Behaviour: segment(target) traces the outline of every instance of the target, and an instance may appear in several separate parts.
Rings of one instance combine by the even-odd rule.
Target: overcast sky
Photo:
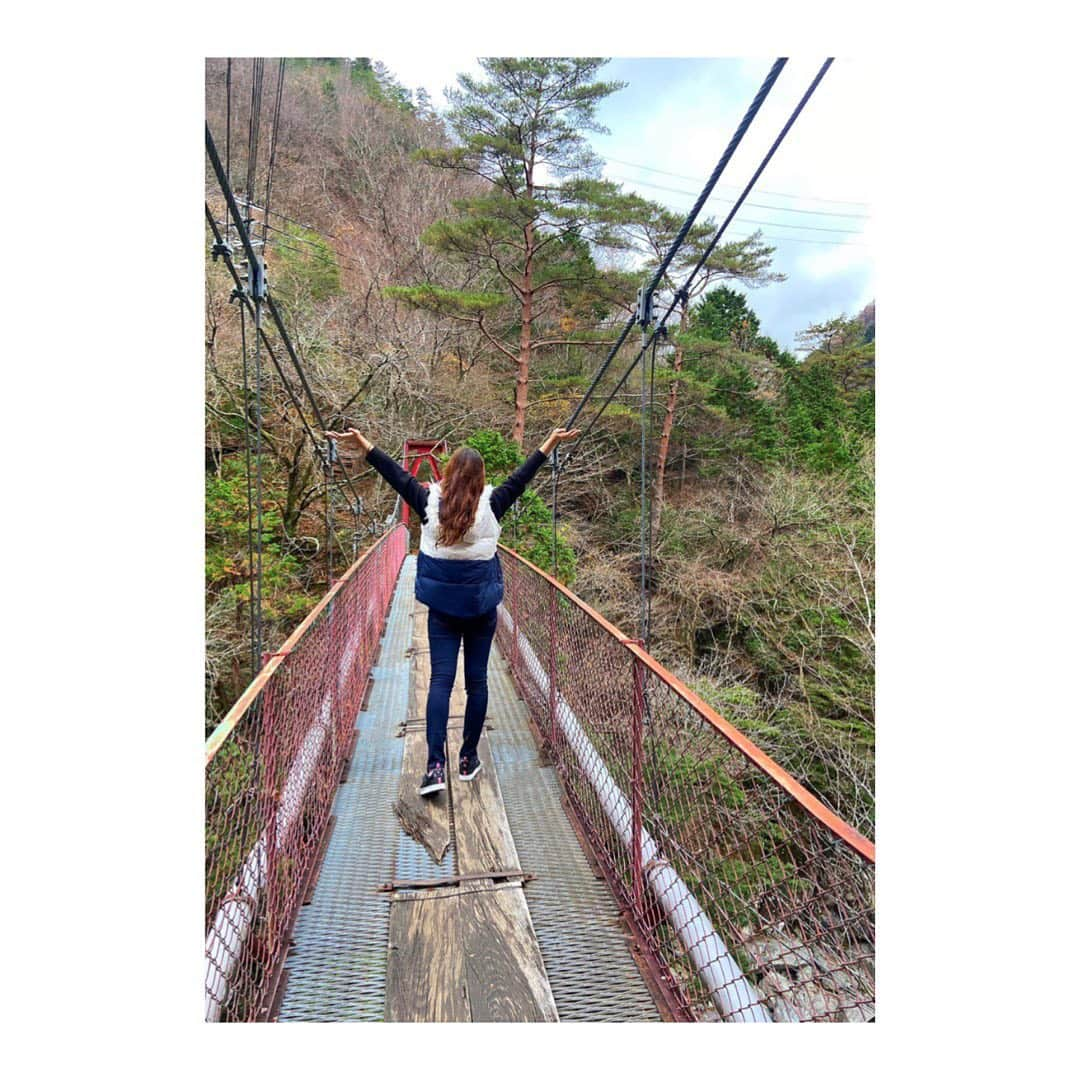
[[[796,332],[810,324],[842,314],[853,315],[875,297],[871,217],[876,161],[874,83],[864,61],[840,60],[834,63],[726,234],[743,237],[759,226],[776,250],[773,267],[788,276],[786,281],[749,291],[749,302],[761,319],[762,331],[786,347],[793,347]],[[679,211],[689,210],[771,65],[772,59],[612,58],[600,77],[629,84],[604,101],[597,112],[611,134],[592,136],[593,147],[607,161],[605,176]],[[823,58],[806,60],[790,59],[703,212],[721,221],[814,76]],[[444,88],[455,84],[457,72],[481,73],[474,57],[384,55],[379,57],[407,88],[425,87],[437,109],[446,106]]]

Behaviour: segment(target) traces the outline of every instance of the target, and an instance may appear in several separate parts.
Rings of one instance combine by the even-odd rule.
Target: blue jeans
[[[428,636],[431,666],[431,677],[426,710],[426,729],[428,748],[428,766],[438,763],[445,765],[445,748],[450,699],[456,674],[459,649],[464,642],[464,668],[466,700],[462,746],[462,753],[475,753],[482,730],[488,702],[487,665],[497,621],[497,609],[468,619],[450,616],[428,608]]]

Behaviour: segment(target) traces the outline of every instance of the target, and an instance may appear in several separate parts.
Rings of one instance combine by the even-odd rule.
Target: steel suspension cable
[[[311,429],[311,425],[303,413],[303,409],[274,351],[265,328],[260,328],[260,338],[288,396],[309,438],[316,457],[324,468],[327,449]],[[238,296],[249,313],[254,315],[254,306],[244,291],[243,281],[227,249],[222,248],[220,232],[209,204],[205,204],[206,219],[214,234],[218,250],[224,257],[235,287],[234,296]],[[343,479],[341,483],[347,485],[358,502],[361,496],[348,473],[342,471]]]
[[[264,249],[266,244],[268,219],[271,205],[272,181],[276,155],[285,69],[285,58],[279,58],[279,65],[275,107],[271,132],[271,138],[267,177],[262,240]]]
[[[259,132],[261,115],[263,64],[262,58],[253,58],[252,65],[251,104],[249,114],[248,152],[245,199],[248,205],[248,213],[244,222],[248,228],[251,224],[250,207],[254,196]]]
[[[324,469],[326,450],[308,423],[301,405],[273,350],[271,341],[264,328],[260,328],[260,338],[312,445],[316,458]],[[254,306],[244,291],[242,279],[232,260],[228,250],[223,248],[221,233],[208,205],[204,203],[206,217],[216,241],[216,249],[220,251],[231,274],[235,285],[234,295],[238,297],[250,314],[254,315]],[[351,477],[343,469],[343,478],[340,483],[349,487],[358,503],[360,497]]]
[[[333,551],[332,542],[336,534],[333,529],[332,518],[332,500],[330,479],[332,470],[332,460],[328,455],[328,460],[324,464],[324,503],[327,557],[327,591],[331,590],[333,583]]]
[[[700,211],[761,108],[787,62],[787,58],[781,56],[773,64],[752,101],[665,256],[645,289],[643,302],[638,311],[646,310],[652,294],[663,277],[694,223]],[[628,319],[616,342],[598,369],[580,401],[563,426],[570,429],[589,400],[637,321],[636,313]],[[557,578],[558,495],[558,475],[572,457],[575,447],[568,451],[566,460],[560,466],[558,446],[552,452],[553,491],[552,498],[553,527],[552,534],[552,564]],[[581,439],[592,429],[591,423]]]
[[[646,300],[650,297],[663,277],[704,205],[763,104],[787,62],[787,58],[780,57],[775,61],[720,158],[661,263],[646,288]],[[619,338],[600,367],[579,403],[564,426],[571,428],[614,358],[636,321],[636,316],[631,316]]]
[[[226,78],[226,175],[231,185],[231,129],[232,109],[231,105],[232,89],[232,57],[227,59]],[[229,234],[229,218],[227,209],[226,213],[225,234]]]
[[[663,331],[669,317],[678,304],[687,300],[690,286],[704,264],[710,256],[732,220],[762,174],[833,62],[834,58],[828,58],[813,80],[736,202],[684,283],[676,292],[667,309],[653,331],[652,336],[645,341],[633,360],[590,421],[578,442],[579,446],[614,398],[652,342]],[[566,467],[577,447],[573,447],[561,467]]]
[[[259,353],[259,336],[261,328],[261,299],[256,295],[253,303],[255,390],[254,400],[255,413],[254,451],[256,476],[255,487],[255,531],[254,544],[255,566],[249,577],[249,601],[253,623],[252,634],[252,664],[254,677],[260,667],[263,635],[262,618],[262,444],[261,363]],[[247,170],[247,191],[249,203],[253,186],[254,171],[257,163],[257,146],[261,100],[261,61],[253,60]],[[242,348],[245,354],[243,362],[245,385],[244,416],[246,432],[248,427],[247,347],[243,308],[241,308]],[[249,282],[253,280],[258,268],[258,259],[252,256],[250,240],[246,246],[249,250]],[[246,236],[248,222],[241,222],[237,215],[237,229]],[[248,461],[248,486],[250,491],[251,477],[249,456]],[[220,170],[220,160],[215,163]]]
[[[653,340],[649,369],[648,427],[648,439],[650,462],[655,454],[655,372],[657,347],[659,338]],[[654,521],[653,516],[654,494],[651,481],[648,485],[648,532],[647,561],[649,578],[655,581]],[[643,640],[646,651],[651,651],[651,610],[652,588],[647,587],[645,594],[645,611]]]
[[[267,290],[265,302],[303,388],[306,396],[316,416],[320,430],[326,431],[326,424],[314,396],[300,360],[293,346],[272,294]],[[204,125],[206,149],[223,195],[233,211],[235,217],[239,220],[239,214],[232,191],[227,184],[213,137],[208,125]],[[253,246],[246,223],[241,222],[238,226],[239,236],[251,266],[259,261]],[[330,454],[330,440],[326,439],[320,458]],[[349,485],[355,497],[360,498],[350,480]],[[207,218],[213,217],[207,207]]]
[[[246,452],[248,501],[248,531],[249,559],[254,548],[254,565],[249,568],[249,603],[251,622],[252,677],[256,676],[261,666],[261,659],[263,635],[262,614],[262,493],[261,448],[262,427],[261,420],[261,368],[258,349],[259,305],[254,307],[255,345],[255,452],[256,476],[254,496],[255,531],[253,544],[251,527],[252,503],[250,452]],[[248,355],[245,320],[245,307],[240,307],[244,381],[245,446],[250,446],[251,434],[248,419]]]
[[[261,618],[255,602],[254,582],[255,570],[253,527],[253,499],[251,457],[251,432],[248,411],[249,388],[245,309],[243,304],[239,308],[243,381],[243,399],[246,489],[247,499],[247,535],[249,591],[250,653],[252,680],[258,675],[261,646]]]
[[[647,542],[647,532],[651,533],[651,525],[647,477],[649,472],[647,437],[648,422],[651,418],[651,403],[647,395],[650,385],[648,377],[647,365],[642,363],[640,393],[641,398],[640,421],[640,539],[639,548],[640,570],[640,597],[639,636],[647,652],[649,647],[649,631],[647,605],[648,587],[647,575],[650,571],[646,564]]]
[[[256,580],[257,586],[258,634],[258,648],[261,668],[261,659],[263,635],[262,630],[263,522],[262,445],[262,366],[261,362],[259,333],[261,326],[261,304],[256,303],[254,314],[255,339],[254,344],[255,368],[255,429],[256,495],[256,537],[255,547],[257,570]]]
[[[689,285],[711,255],[727,227],[731,222],[770,162],[834,61],[834,57],[829,57],[825,61],[814,78],[748,183],[730,211],[709,245],[696,264],[683,291],[686,291]],[[674,301],[667,313],[668,317],[675,306]]]
[[[647,311],[648,301],[659,285],[675,256],[685,239],[731,157],[756,116],[788,59],[778,57],[742,120],[739,127],[685,220],[667,254],[655,272],[645,291],[645,306]]]
[[[312,443],[317,456],[321,458],[322,446],[305,418],[302,406],[293,389],[273,350],[271,342],[264,328],[260,328],[260,337],[291,402],[304,428]],[[243,281],[228,250],[224,246],[220,230],[208,205],[205,204],[206,217],[216,241],[216,250],[220,252],[234,282],[234,296],[239,299],[250,315],[254,316],[254,306],[244,290]]]
[[[651,482],[646,476],[647,458],[643,451],[642,461],[643,491],[647,493],[647,504],[643,502],[642,519],[648,518],[647,575],[642,577],[643,597],[643,631],[641,635],[645,651],[651,653],[652,595],[651,581],[655,581],[654,535],[653,516],[654,493]],[[655,382],[655,366],[658,338],[654,338],[649,369],[648,422],[648,441],[649,455],[654,454]],[[656,739],[651,737],[647,739],[652,766],[651,785],[654,798],[659,798],[659,783],[660,771],[657,760]],[[644,731],[651,731],[652,719],[649,681],[645,680],[642,690],[642,704]],[[643,545],[642,560],[645,565],[645,549]],[[644,364],[642,370],[644,378]]]

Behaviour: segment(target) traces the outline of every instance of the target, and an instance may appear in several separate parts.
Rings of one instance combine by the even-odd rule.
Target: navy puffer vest
[[[426,521],[422,523],[415,592],[417,599],[439,613],[459,617],[473,617],[492,611],[503,599],[503,579],[501,566],[496,551],[501,528],[490,507],[491,485],[486,485],[481,494],[473,523],[458,544],[447,547],[438,544],[440,486],[437,482],[430,485],[425,513]]]

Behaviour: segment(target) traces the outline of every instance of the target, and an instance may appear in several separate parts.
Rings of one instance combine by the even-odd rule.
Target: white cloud
[[[410,89],[422,87],[427,91],[436,109],[443,110],[447,105],[444,89],[457,86],[457,74],[464,73],[482,76],[482,70],[474,56],[450,56],[443,53],[424,54],[411,51],[402,54],[390,53],[374,57],[386,65],[401,84]]]

